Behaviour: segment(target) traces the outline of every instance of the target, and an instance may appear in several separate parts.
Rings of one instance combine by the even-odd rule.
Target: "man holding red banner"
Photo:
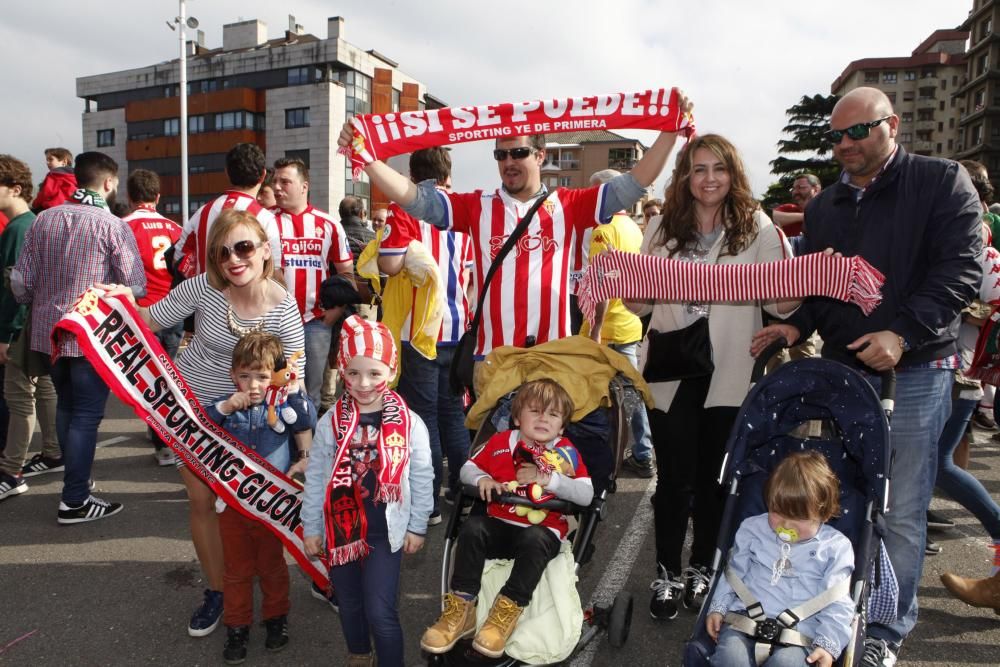
[[[546,156],[543,134],[498,137],[493,153],[503,186],[493,192],[447,193],[437,189],[431,180],[416,185],[378,159],[363,167],[373,183],[408,213],[441,229],[467,233],[472,238],[475,266],[476,293],[482,292],[483,281],[494,256],[538,196],[548,197],[495,275],[484,303],[483,319],[474,356],[481,361],[495,346],[508,345],[523,347],[569,336],[572,332],[569,311],[569,264],[577,246],[583,242],[583,231],[611,218],[612,214],[637,202],[661,172],[676,141],[678,131],[663,131],[632,171],[604,184],[585,189],[559,188],[550,193],[541,183],[541,168]],[[356,143],[354,126],[346,123],[337,142],[345,149]],[[677,106],[682,114],[689,114],[693,105],[680,93]]]

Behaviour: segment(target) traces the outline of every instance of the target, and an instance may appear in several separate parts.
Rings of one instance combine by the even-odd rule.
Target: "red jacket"
[[[60,205],[70,198],[77,188],[77,183],[71,167],[60,167],[48,173],[42,183],[38,193],[31,206],[33,212],[37,212]]]

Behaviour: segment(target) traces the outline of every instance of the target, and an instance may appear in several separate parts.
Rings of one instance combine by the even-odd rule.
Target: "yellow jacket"
[[[640,253],[643,236],[637,224],[628,215],[616,214],[608,224],[600,225],[593,230],[588,255],[588,261],[592,261],[597,254],[605,250],[614,249],[634,253]],[[639,318],[625,307],[621,299],[612,299],[608,301],[601,331],[601,342],[605,344],[628,344],[642,340],[642,326]],[[584,318],[579,334],[586,336],[590,334],[590,323]]]
[[[506,394],[528,381],[546,378],[554,380],[564,388],[573,400],[576,409],[571,420],[577,420],[597,408],[611,406],[609,386],[616,373],[622,373],[632,381],[648,406],[653,407],[653,400],[647,384],[625,356],[584,336],[578,335],[547,342],[530,348],[503,346],[493,349],[487,356],[477,378],[477,384],[484,389],[467,415],[466,424],[471,429],[478,428],[494,405]]]
[[[427,359],[434,359],[443,317],[443,294],[439,269],[431,254],[421,242],[414,240],[408,246],[403,268],[398,275],[388,277],[382,296],[383,322],[391,332],[398,349],[400,349],[400,332],[407,317],[412,311],[413,333],[409,342],[411,346]],[[377,238],[368,244],[357,261],[357,271],[361,277],[371,280],[374,291],[379,292],[381,283],[377,262],[379,245],[383,231],[379,230]],[[399,374],[392,383],[394,387]]]

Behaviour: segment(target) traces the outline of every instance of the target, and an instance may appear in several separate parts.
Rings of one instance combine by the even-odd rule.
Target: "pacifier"
[[[779,539],[787,543],[792,543],[797,542],[799,538],[797,531],[793,528],[787,528],[782,526],[778,526],[775,531]]]

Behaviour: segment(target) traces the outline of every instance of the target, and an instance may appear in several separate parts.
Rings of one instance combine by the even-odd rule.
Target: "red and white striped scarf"
[[[825,296],[858,305],[867,316],[880,304],[884,276],[860,256],[840,257],[819,253],[769,263],[710,265],[617,251],[599,254],[591,263],[579,284],[577,294],[580,308],[586,318],[593,323],[596,304],[610,299],[675,301],[730,302],[802,298],[808,296]]]

